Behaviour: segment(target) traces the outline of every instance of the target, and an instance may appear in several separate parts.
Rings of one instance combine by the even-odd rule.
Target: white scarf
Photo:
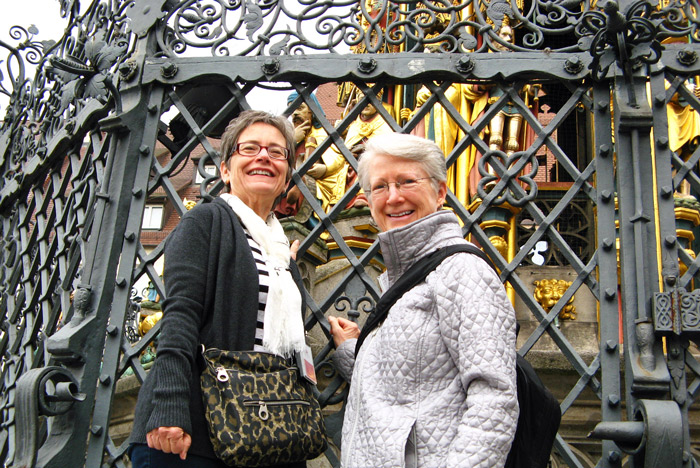
[[[219,195],[232,208],[252,237],[261,247],[269,272],[269,288],[265,310],[263,333],[263,345],[268,351],[290,358],[295,351],[301,352],[305,346],[305,336],[301,310],[301,294],[289,270],[290,254],[289,242],[281,225],[272,212],[265,221],[236,196],[229,194]]]

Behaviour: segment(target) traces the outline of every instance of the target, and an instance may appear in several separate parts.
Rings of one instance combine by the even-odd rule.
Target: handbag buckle
[[[228,374],[224,368],[217,368],[217,379],[221,382],[226,382],[230,379],[229,378]]]

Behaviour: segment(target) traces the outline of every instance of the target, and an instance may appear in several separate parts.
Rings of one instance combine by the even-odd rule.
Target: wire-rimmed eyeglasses
[[[416,189],[421,181],[431,179],[434,177],[423,177],[421,178],[408,178],[403,180],[391,182],[385,182],[377,183],[370,188],[370,194],[374,197],[382,197],[388,195],[390,185],[394,185],[398,193],[399,192],[409,192]]]

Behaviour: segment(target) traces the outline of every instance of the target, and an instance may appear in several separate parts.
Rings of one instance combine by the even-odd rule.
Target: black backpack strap
[[[391,307],[403,294],[423,281],[445,258],[459,252],[465,252],[474,254],[480,257],[492,268],[497,271],[495,267],[487,255],[474,245],[464,243],[443,247],[420,259],[407,270],[381,297],[377,302],[374,310],[367,320],[362,329],[356,345],[356,355],[369,333],[383,323]]]

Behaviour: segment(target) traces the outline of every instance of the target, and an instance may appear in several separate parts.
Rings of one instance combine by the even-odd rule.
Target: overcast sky
[[[66,26],[66,20],[60,16],[60,4],[58,0],[0,0],[0,39],[11,45],[16,45],[19,41],[10,37],[9,31],[12,26],[17,25],[28,29],[30,25],[34,25],[40,30],[34,39],[43,40],[57,40],[61,37]],[[289,92],[280,93],[261,92],[255,91],[248,96],[253,107],[275,113],[281,113],[286,108],[285,97]],[[0,48],[0,65],[5,87],[9,88],[8,75],[6,68],[8,55],[6,49]],[[8,98],[0,94],[0,118],[4,116]],[[83,0],[80,5],[84,8],[90,4],[89,0]],[[34,71],[27,71],[30,77],[34,76]],[[21,41],[26,39],[22,36]]]
[[[26,40],[26,36],[16,39],[10,37],[10,27],[17,25],[27,29],[34,24],[39,30],[39,34],[34,37],[35,40],[58,40],[62,35],[66,22],[60,15],[60,4],[58,0],[0,0],[2,15],[0,15],[0,39],[10,45],[15,46],[20,42]],[[3,78],[3,83],[6,88],[11,89],[8,76],[7,65],[8,51],[0,47],[0,65]],[[0,93],[0,118],[5,115],[8,98]],[[27,70],[28,76],[33,77],[35,71]]]
[[[39,39],[46,39],[55,38],[60,36],[65,26],[65,21],[60,16],[60,4],[58,0],[0,0],[0,4],[2,4],[2,15],[0,15],[0,37],[7,41],[9,38],[9,28],[14,25],[26,27],[34,23],[40,30]]]

